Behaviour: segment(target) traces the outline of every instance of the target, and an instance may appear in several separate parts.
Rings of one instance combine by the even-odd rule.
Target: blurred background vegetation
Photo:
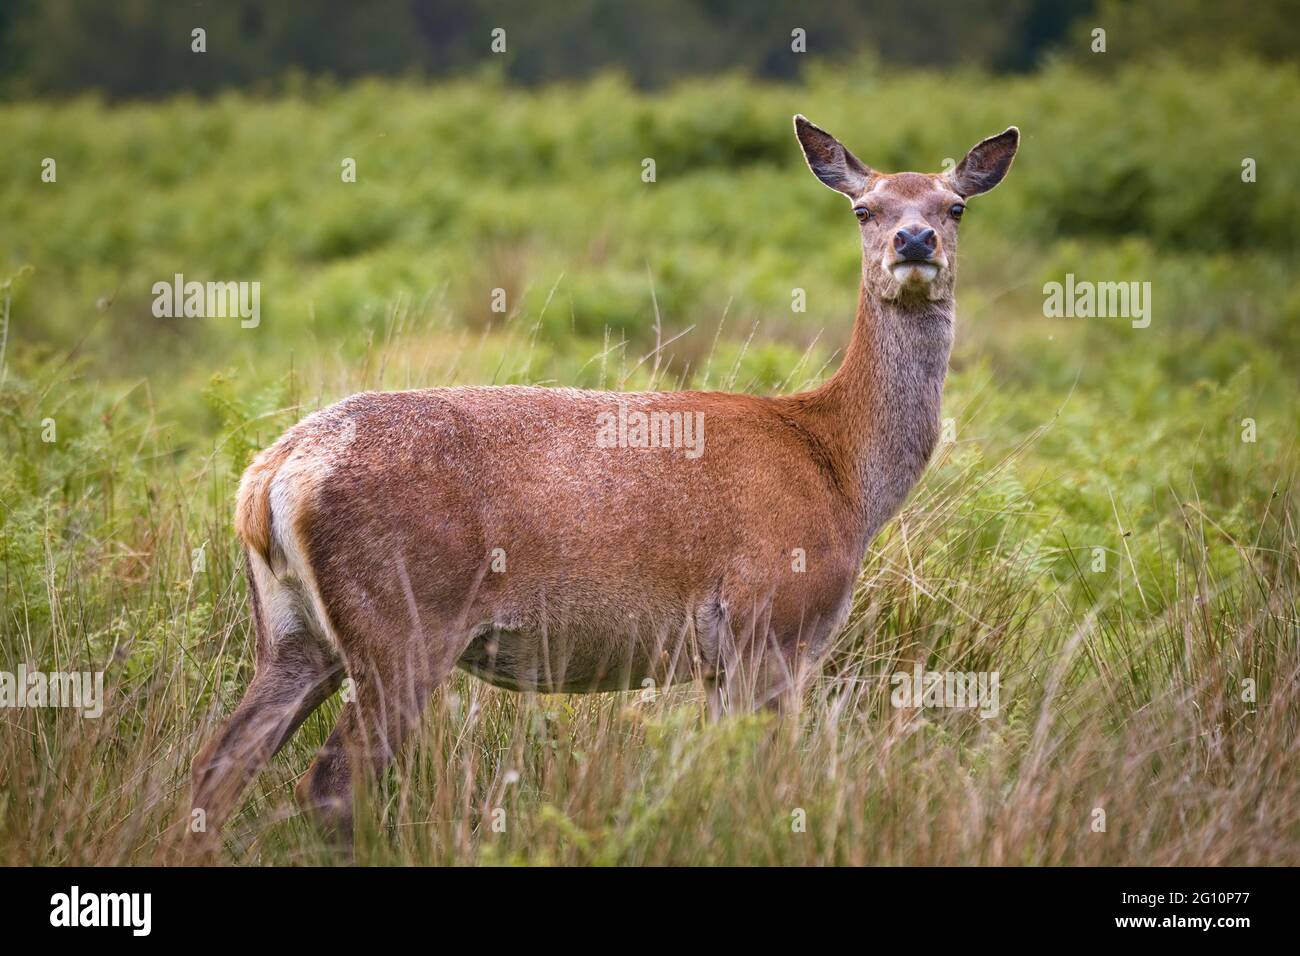
[[[790,114],[805,112],[877,168],[936,170],[988,134],[1019,124],[1023,148],[1005,185],[973,202],[962,231],[957,347],[944,412],[957,426],[902,521],[914,523],[905,554],[896,524],[874,547],[851,641],[893,640],[886,653],[953,667],[994,665],[1041,690],[1042,664],[1070,633],[1103,623],[1090,665],[1111,693],[1138,707],[1169,680],[1201,680],[1172,621],[1204,616],[1208,660],[1294,686],[1295,582],[1274,565],[1295,549],[1293,482],[1300,422],[1300,289],[1294,262],[1300,230],[1300,4],[991,0],[927,11],[912,4],[668,0],[656,4],[481,2],[302,3],[20,0],[0,6],[0,592],[0,660],[108,666],[121,700],[157,700],[148,727],[171,762],[79,782],[47,772],[60,764],[39,721],[0,761],[0,828],[18,848],[61,821],[70,842],[40,860],[134,860],[141,844],[116,844],[62,807],[66,786],[113,794],[103,813],[153,828],[182,787],[191,734],[238,698],[249,664],[247,621],[229,515],[235,481],[252,454],[305,412],[360,388],[516,382],[626,388],[649,386],[654,342],[666,340],[656,384],[770,391],[804,388],[832,370],[850,330],[859,266],[857,226],[845,202],[812,180],[792,136]],[[174,276],[261,282],[261,321],[154,318],[151,285]],[[1152,324],[1043,316],[1043,283],[1079,279],[1151,282]],[[1295,858],[1300,841],[1268,828],[1245,844],[1223,843],[1224,859]],[[129,707],[87,752],[96,767],[147,720]],[[1076,727],[1124,713],[1103,694],[1060,703]],[[1277,669],[1258,665],[1261,620],[1277,624]],[[5,815],[6,773],[31,795],[23,816]],[[988,745],[1009,766],[1022,756],[1013,733]],[[159,790],[139,806],[135,781],[153,773]],[[1067,826],[1053,861],[1080,859]],[[507,30],[507,52],[490,53],[492,28]],[[807,29],[807,54],[790,52],[794,28]],[[191,53],[191,29],[205,28],[207,53]],[[658,859],[652,833],[631,859]],[[739,836],[721,858],[750,860]],[[1206,818],[1207,841],[1235,824]],[[491,311],[494,288],[506,289],[507,312]],[[1146,736],[1131,746],[1162,754],[1164,744]],[[792,290],[806,290],[807,311],[792,311]],[[1277,723],[1294,741],[1294,706]],[[42,181],[44,159],[57,161],[57,181]],[[342,180],[343,160],[356,160],[356,183]]]
[[[1202,0],[1131,3],[1120,0],[977,0],[933,10],[890,0],[831,0],[794,4],[780,0],[576,0],[542,6],[527,0],[383,0],[362,4],[339,0],[219,0],[10,0],[0,11],[0,81],[27,94],[67,94],[95,87],[111,97],[159,96],[184,91],[205,93],[246,86],[270,87],[287,72],[343,78],[378,75],[441,78],[481,68],[490,30],[503,27],[512,41],[493,68],[512,81],[531,84],[578,79],[612,68],[641,86],[661,86],[688,76],[734,70],[769,79],[795,79],[809,62],[868,53],[893,66],[936,67],[972,66],[997,71],[1028,71],[1057,56],[1086,62],[1089,50],[1077,41],[1098,24],[1109,28],[1120,55],[1171,53],[1204,63],[1247,53],[1273,61],[1290,59],[1300,44],[1300,4],[1293,0],[1234,5]],[[187,37],[199,25],[215,38],[207,58],[190,57]],[[811,58],[791,52],[790,29],[805,29]]]

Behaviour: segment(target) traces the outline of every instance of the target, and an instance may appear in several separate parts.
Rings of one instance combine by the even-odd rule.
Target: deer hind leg
[[[266,763],[279,751],[308,716],[339,687],[343,671],[336,657],[312,638],[300,639],[295,635],[279,641],[264,658],[259,655],[255,675],[239,705],[195,758],[192,768],[192,807],[204,811],[207,831],[215,834],[238,804],[240,795]]]
[[[277,582],[266,567],[254,556],[249,567],[250,589],[257,640],[257,658],[254,676],[241,702],[197,755],[192,764],[192,808],[203,812],[204,833],[214,836],[235,808],[244,789],[306,719],[340,685],[344,671],[337,653],[305,626],[293,590]]]
[[[295,790],[298,801],[336,841],[346,847],[351,846],[355,788],[361,783],[360,774],[376,780],[394,759],[410,731],[419,725],[433,691],[447,676],[455,657],[449,646],[444,646],[437,631],[431,644],[418,637],[386,650],[370,643],[360,645],[360,653],[348,654],[348,672],[353,684],[338,723]]]

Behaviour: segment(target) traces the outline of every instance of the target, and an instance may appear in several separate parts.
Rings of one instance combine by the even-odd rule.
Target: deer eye
[[[953,205],[950,210],[951,216],[956,220],[960,220],[965,210],[965,206],[960,203]]]
[[[857,218],[861,222],[866,222],[871,218],[872,214],[870,209],[864,206],[859,206],[854,208],[854,212]]]

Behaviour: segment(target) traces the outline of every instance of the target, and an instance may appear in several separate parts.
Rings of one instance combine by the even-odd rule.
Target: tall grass
[[[798,714],[706,720],[701,695],[694,687],[590,696],[513,695],[457,674],[435,698],[431,713],[394,768],[359,802],[357,860],[367,863],[771,864],[952,863],[1293,864],[1300,861],[1300,545],[1290,459],[1227,476],[1241,504],[1227,529],[1192,486],[1159,491],[1153,505],[1172,519],[1153,528],[1140,565],[1121,542],[1104,574],[1093,570],[1094,552],[1060,531],[1059,515],[1034,503],[1043,488],[1022,483],[1029,462],[1057,426],[1050,419],[1036,430],[946,446],[910,505],[869,554],[847,632]],[[58,467],[31,445],[23,468],[5,471],[3,659],[107,671],[108,705],[98,720],[55,709],[8,710],[0,743],[0,863],[117,864],[183,861],[189,758],[242,692],[253,662],[246,598],[226,518],[231,487],[221,459],[252,430],[297,418],[296,375],[282,383],[279,414],[229,422],[213,446],[179,457],[146,386],[100,397],[77,413],[96,420]],[[292,803],[291,790],[338,714],[337,699],[314,715],[259,781],[227,832],[223,860],[239,863],[317,863],[338,858]],[[1000,672],[1001,712],[986,720],[971,712],[899,709],[890,704],[890,675],[926,669]],[[16,417],[29,416],[51,388],[89,394],[66,356],[43,363],[6,393]],[[372,348],[370,365],[393,375],[401,355],[419,354],[438,326],[405,317],[402,332]],[[980,372],[955,377],[949,405],[979,405],[988,379]],[[455,358],[471,364],[499,343],[477,343]],[[49,617],[29,606],[38,587]]]

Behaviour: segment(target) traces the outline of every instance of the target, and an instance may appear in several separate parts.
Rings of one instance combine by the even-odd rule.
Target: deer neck
[[[840,368],[824,385],[808,396],[809,424],[823,442],[849,493],[857,498],[867,541],[897,511],[920,477],[939,439],[942,392],[953,338],[954,304],[951,296],[938,300],[906,301],[883,299],[871,294],[863,282],[852,336]]]

